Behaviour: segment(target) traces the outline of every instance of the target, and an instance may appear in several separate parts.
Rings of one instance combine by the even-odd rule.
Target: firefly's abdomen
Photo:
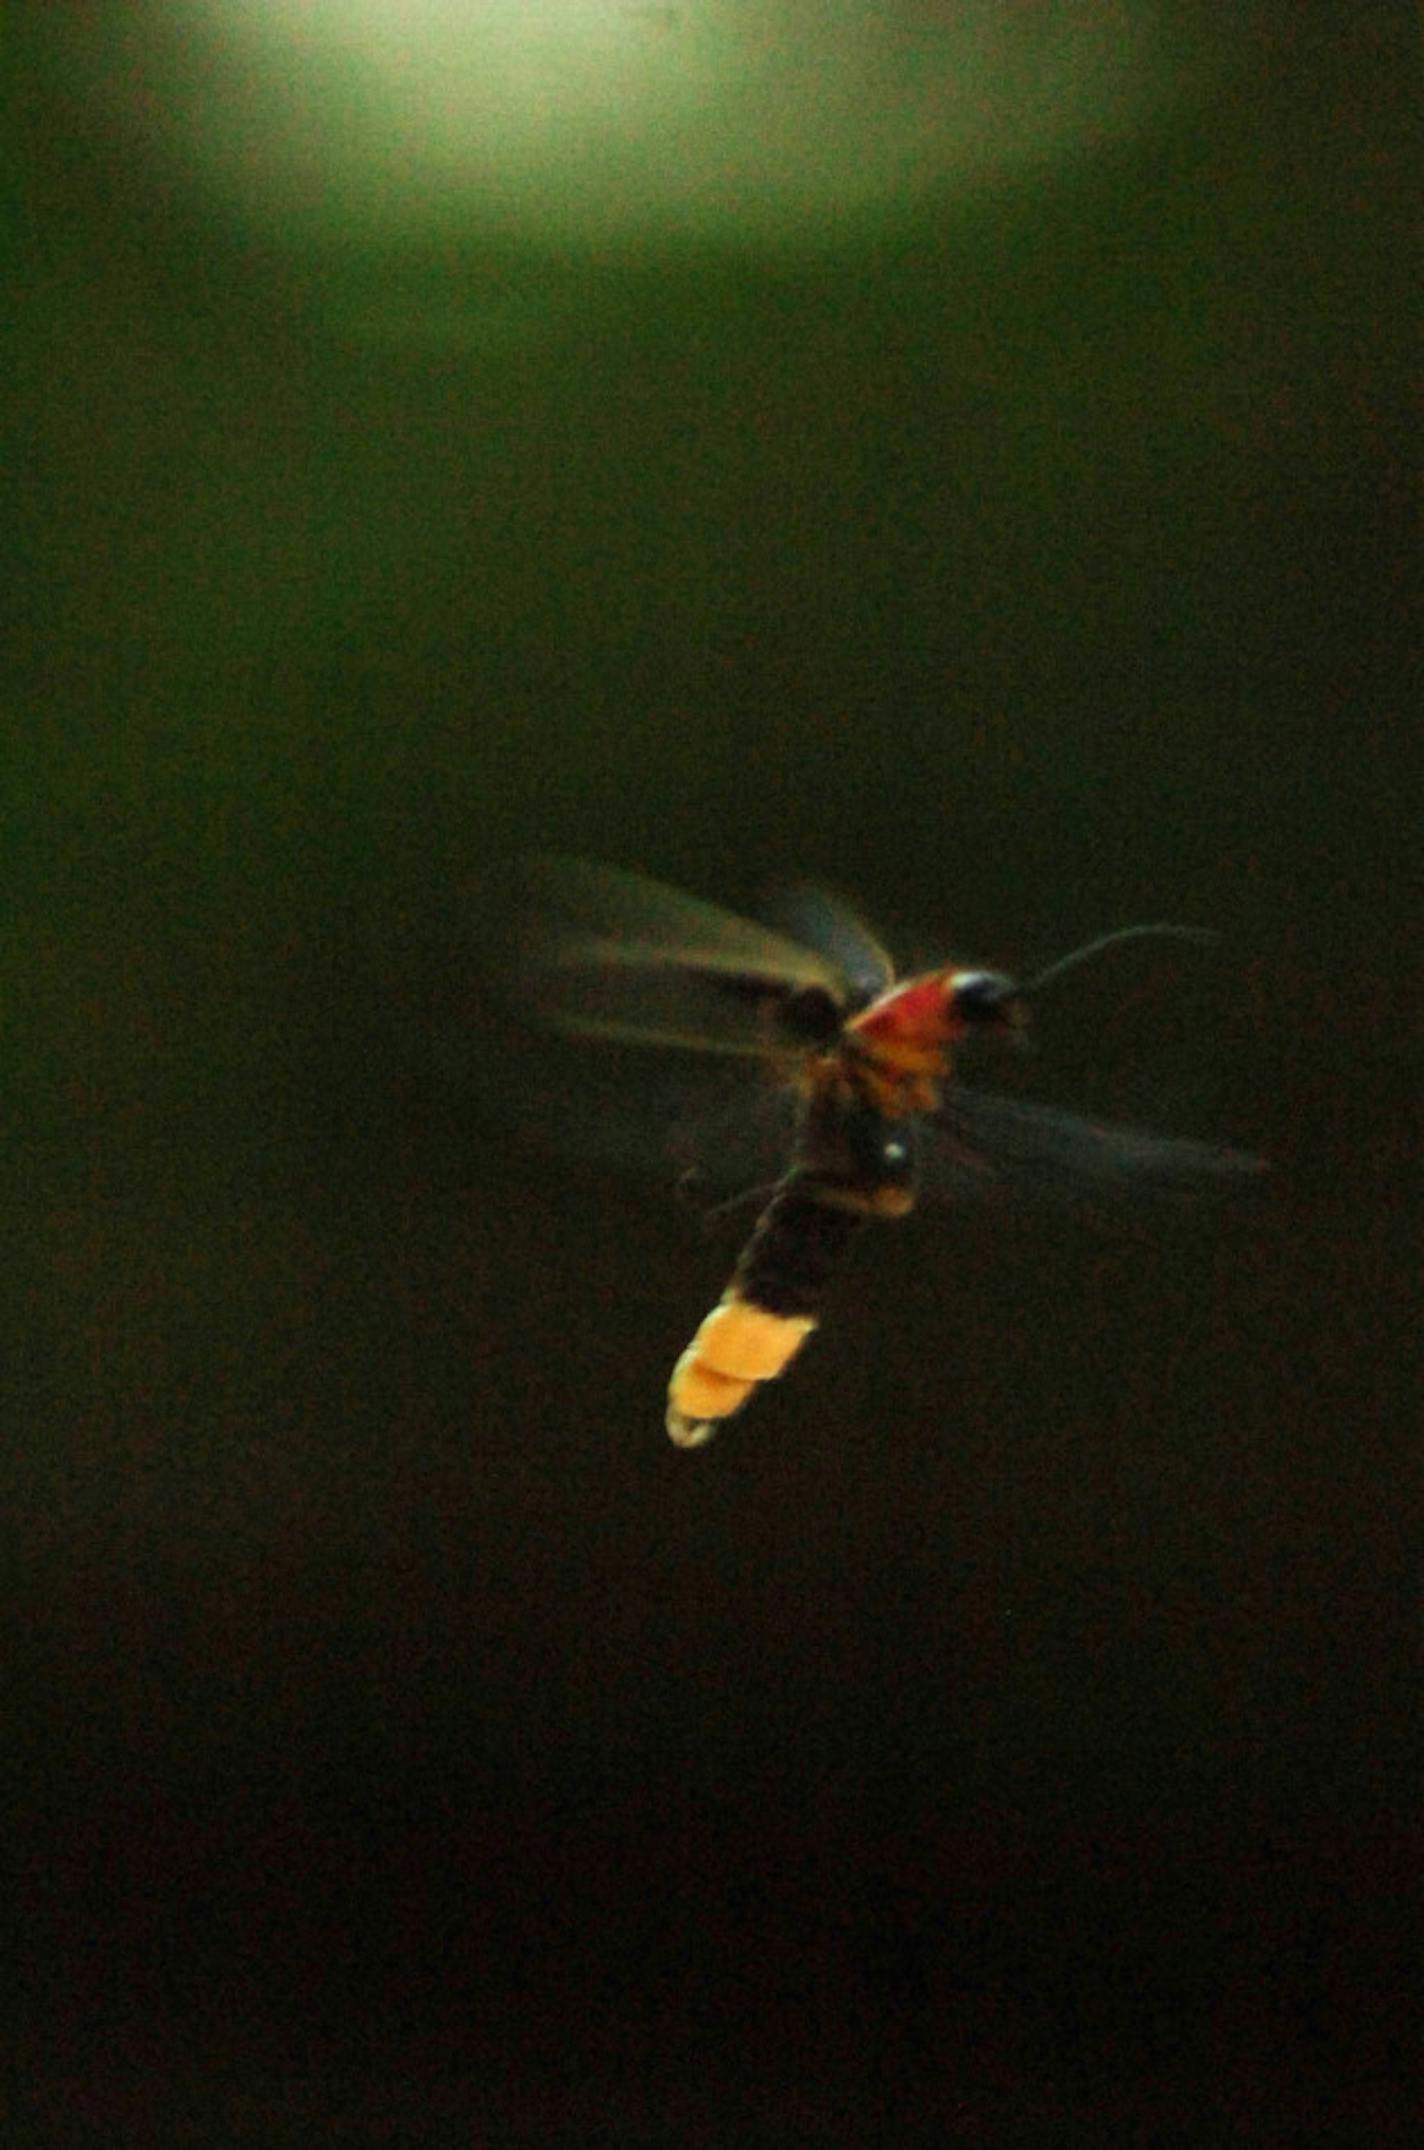
[[[851,1239],[865,1221],[867,1210],[828,1199],[812,1174],[797,1171],[781,1184],[756,1226],[721,1301],[706,1317],[674,1368],[669,1388],[667,1431],[677,1445],[691,1448],[709,1441],[721,1422],[739,1409],[760,1384],[783,1373],[813,1330],[826,1280]]]

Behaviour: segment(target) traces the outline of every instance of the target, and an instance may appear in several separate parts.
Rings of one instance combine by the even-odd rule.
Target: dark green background
[[[5,607],[4,1251],[5,1845],[27,1923],[9,1986],[22,2141],[665,2143],[1404,2141],[1419,1903],[1416,1004],[1419,848],[1408,254],[1418,84],[1405,10],[1320,10],[1151,136],[810,251],[652,245],[594,258],[444,235],[424,259],[264,246],[105,133],[43,34],[22,54],[12,115],[11,535]],[[865,1248],[813,1353],[705,1456],[677,1455],[659,1430],[666,1373],[731,1259],[656,1188],[542,1163],[481,1106],[516,1042],[478,984],[490,868],[532,844],[606,856],[735,903],[780,871],[829,877],[928,942],[1025,968],[1114,922],[1165,914],[1220,926],[1219,953],[1098,975],[1054,1002],[1035,1073],[1055,1095],[1140,1109],[1269,1154],[1272,1192],[1246,1216],[1166,1227],[923,1217]],[[463,318],[460,338],[363,332],[395,294],[403,320]]]

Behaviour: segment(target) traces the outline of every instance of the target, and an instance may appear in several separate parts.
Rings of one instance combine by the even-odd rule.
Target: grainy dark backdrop
[[[486,243],[454,221],[418,249],[263,235],[187,180],[135,51],[32,23],[15,47],[12,536],[6,579],[3,1412],[6,1676],[3,1846],[25,1923],[5,1988],[20,2089],[6,2142],[1049,2143],[1408,2140],[1418,1927],[1418,727],[1407,361],[1418,71],[1406,11],[1261,9],[1258,49],[1135,131],[798,247],[728,236]],[[1220,926],[1219,952],[1096,976],[1055,1003],[1034,1073],[1054,1095],[1236,1140],[1276,1160],[1270,1195],[1244,1216],[1104,1232],[1079,1219],[923,1216],[864,1250],[814,1351],[718,1446],[679,1456],[659,1430],[664,1380],[736,1245],[703,1239],[659,1186],[538,1162],[483,1107],[511,1040],[477,983],[489,869],[532,843],[607,856],[736,903],[781,871],[828,876],[925,941],[1025,967],[1116,921],[1168,914]]]

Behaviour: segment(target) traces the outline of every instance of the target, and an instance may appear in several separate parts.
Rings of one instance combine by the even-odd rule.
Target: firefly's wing
[[[778,925],[831,960],[849,986],[853,1008],[866,1005],[888,989],[895,979],[895,965],[880,941],[851,906],[833,892],[813,883],[793,883],[777,893],[770,911]]]
[[[933,1122],[940,1139],[928,1145],[922,1176],[926,1192],[956,1199],[1003,1195],[1062,1204],[1083,1200],[1136,1200],[1141,1194],[1184,1198],[1237,1191],[1268,1170],[1264,1160],[1239,1150],[1089,1120],[1045,1106],[955,1085],[951,1088]]]
[[[849,993],[846,977],[831,959],[783,935],[632,873],[559,856],[529,860],[522,875],[526,909],[519,935],[518,982],[528,995],[531,1012],[567,1032],[625,1043],[681,1047],[753,1056],[802,1047],[828,1029],[833,1033]]]
[[[502,1119],[534,1150],[580,1165],[646,1178],[664,1194],[677,1186],[698,1211],[771,1183],[783,1176],[792,1149],[800,1103],[797,1092],[743,1056],[714,1053],[651,1053],[641,1046],[602,1045],[594,1052],[576,1042],[545,1038],[538,1053],[517,1053],[497,1103]]]

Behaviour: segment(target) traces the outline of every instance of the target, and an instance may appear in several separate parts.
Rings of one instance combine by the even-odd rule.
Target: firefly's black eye
[[[1022,1027],[1027,1017],[1019,985],[1006,975],[989,971],[961,972],[954,981],[953,1002],[955,1012],[965,1023],[1012,1028]]]

